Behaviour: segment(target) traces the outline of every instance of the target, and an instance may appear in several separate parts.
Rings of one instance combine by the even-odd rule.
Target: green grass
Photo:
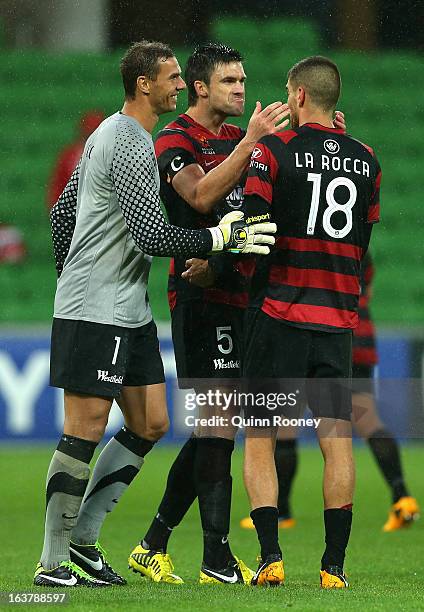
[[[92,591],[86,590],[68,591],[70,600],[65,610],[154,610],[226,612],[245,610],[262,612],[289,608],[296,611],[369,610],[424,610],[424,521],[401,533],[383,534],[380,529],[386,517],[389,501],[388,492],[367,450],[363,448],[357,448],[357,487],[354,509],[354,524],[346,564],[352,588],[342,592],[321,592],[317,585],[319,565],[323,544],[321,488],[321,459],[316,448],[302,448],[298,478],[294,487],[293,506],[298,523],[295,529],[281,533],[287,576],[286,586],[279,589],[257,589],[238,586],[199,587],[196,581],[201,561],[201,535],[197,507],[192,509],[170,540],[170,550],[178,573],[187,581],[183,586],[156,585],[126,571],[126,557],[146,530],[160,499],[169,467],[176,453],[173,447],[158,447],[149,455],[141,474],[104,525],[102,540],[113,566],[128,578],[128,587]],[[32,447],[24,449],[5,447],[0,452],[3,479],[0,512],[2,535],[0,551],[1,567],[0,591],[33,591],[32,576],[42,546],[44,481],[52,449],[43,447]],[[234,488],[231,539],[233,550],[254,568],[258,549],[255,533],[240,530],[238,521],[247,511],[247,503],[241,478],[241,452],[236,451],[233,463]],[[424,497],[422,474],[424,447],[406,447],[403,452],[407,480],[414,494],[422,501]]]

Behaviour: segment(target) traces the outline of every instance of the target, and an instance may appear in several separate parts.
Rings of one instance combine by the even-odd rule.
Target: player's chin
[[[231,109],[228,113],[229,116],[239,116],[243,115],[244,111],[244,101],[240,101],[231,105]]]
[[[175,110],[177,106],[177,97],[175,96],[171,96],[169,100],[169,110]]]

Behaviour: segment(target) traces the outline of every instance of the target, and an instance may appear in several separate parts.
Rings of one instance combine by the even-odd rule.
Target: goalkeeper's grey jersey
[[[120,113],[116,113],[104,121],[87,141],[80,162],[51,214],[52,230],[57,270],[61,273],[58,282],[53,316],[60,318],[82,320],[128,327],[136,327],[148,323],[152,317],[147,294],[147,285],[152,255],[171,255],[202,256],[210,249],[212,244],[211,234],[206,230],[196,231],[178,228],[168,225],[159,206],[159,175],[151,136],[136,120]]]

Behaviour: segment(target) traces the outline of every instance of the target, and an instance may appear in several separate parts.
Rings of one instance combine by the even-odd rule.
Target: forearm
[[[203,176],[196,184],[194,198],[197,210],[206,213],[210,212],[213,208],[216,202],[228,195],[239,182],[248,163],[255,144],[251,142],[247,141],[245,137],[236,147],[233,151],[223,162]]]

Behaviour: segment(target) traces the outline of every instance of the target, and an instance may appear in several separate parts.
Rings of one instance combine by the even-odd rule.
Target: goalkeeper
[[[151,135],[159,115],[176,109],[177,94],[185,88],[178,63],[171,49],[164,44],[141,41],[129,48],[120,65],[126,97],[123,109],[105,120],[86,142],[82,158],[51,214],[55,259],[59,277],[55,300],[51,347],[51,385],[64,389],[65,422],[63,435],[50,463],[47,479],[44,547],[33,579],[36,586],[91,587],[125,584],[125,580],[110,567],[97,541],[97,536],[106,514],[110,512],[140,469],[147,454],[168,428],[163,367],[147,293],[148,275],[152,256],[192,256],[225,250],[266,254],[273,243],[274,224],[263,224],[254,234],[241,222],[242,214],[234,213],[222,219],[218,227],[193,230],[174,227],[165,221],[159,202],[159,176]],[[89,465],[97,445],[103,437],[113,399],[117,400],[123,414],[125,425],[105,447],[97,460],[91,480]]]

